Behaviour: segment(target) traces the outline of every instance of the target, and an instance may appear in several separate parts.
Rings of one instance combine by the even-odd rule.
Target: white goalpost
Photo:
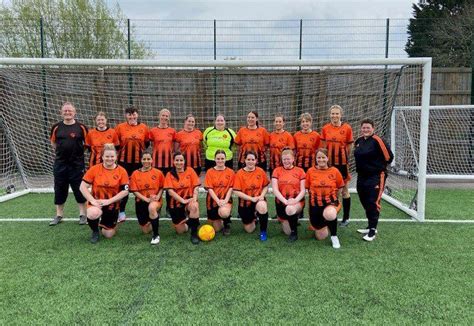
[[[359,135],[360,121],[365,118],[372,118],[376,124],[376,132],[393,145],[396,159],[390,168],[386,191],[383,198],[419,221],[424,221],[425,212],[431,69],[431,58],[262,61],[232,60],[178,61],[142,60],[0,58],[0,202],[30,192],[52,191],[52,167],[54,153],[49,142],[50,127],[60,119],[59,110],[63,102],[70,101],[76,106],[79,120],[90,128],[94,126],[93,116],[99,111],[106,111],[110,128],[124,121],[124,108],[132,104],[139,109],[140,120],[151,127],[157,125],[159,109],[166,107],[172,112],[171,127],[182,129],[184,117],[191,112],[196,116],[197,128],[203,130],[212,125],[215,115],[220,113],[225,115],[228,127],[237,130],[246,123],[245,115],[248,111],[257,110],[261,124],[271,132],[275,113],[282,113],[285,117],[285,129],[293,133],[299,129],[299,115],[307,112],[313,115],[313,129],[319,132],[324,124],[329,122],[329,106],[339,104],[344,109],[343,120],[352,126],[355,138]],[[417,116],[407,123],[407,114],[399,107],[418,107]],[[357,177],[351,160],[353,179],[350,186],[354,188]]]

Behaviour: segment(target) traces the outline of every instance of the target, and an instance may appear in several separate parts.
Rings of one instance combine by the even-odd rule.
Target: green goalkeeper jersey
[[[203,138],[203,142],[206,149],[206,159],[213,161],[215,156],[215,152],[220,149],[224,150],[226,154],[226,160],[232,159],[233,155],[232,148],[236,134],[232,129],[226,128],[221,131],[213,127],[209,127],[204,131]]]

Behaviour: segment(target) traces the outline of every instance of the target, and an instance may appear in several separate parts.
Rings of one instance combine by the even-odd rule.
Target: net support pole
[[[133,76],[131,67],[129,67],[128,72],[129,95],[129,106],[133,106]],[[127,19],[127,54],[128,60],[131,60],[131,28],[130,19]]]
[[[428,144],[429,113],[430,99],[431,75],[432,62],[430,58],[423,65],[423,69],[422,78],[423,82],[422,87],[421,111],[420,130],[420,139],[419,162],[418,188],[417,201],[417,219],[420,221],[424,221],[425,217],[426,189],[427,160]]]

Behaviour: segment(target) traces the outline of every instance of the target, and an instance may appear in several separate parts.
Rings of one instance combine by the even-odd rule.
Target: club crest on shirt
[[[107,135],[106,138],[108,139],[112,139],[112,135]]]
[[[145,184],[144,187],[148,189],[150,188],[150,185],[149,184]]]
[[[190,175],[188,175],[187,174],[186,179],[190,179]]]
[[[69,135],[69,137],[74,139],[75,137],[76,139],[76,134],[73,132],[72,131]]]
[[[333,180],[335,180],[335,175],[331,173],[331,174],[328,175],[328,179]]]
[[[227,137],[227,135],[225,134],[221,136],[223,137],[221,138],[226,139]]]
[[[152,180],[156,180],[157,178],[154,174],[151,178]]]
[[[117,175],[113,175],[113,179],[118,180],[119,178],[119,176]]]

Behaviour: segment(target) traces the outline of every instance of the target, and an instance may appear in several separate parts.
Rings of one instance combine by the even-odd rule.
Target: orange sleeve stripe
[[[382,139],[378,136],[377,135],[373,135],[373,137],[378,143],[381,149],[385,159],[388,162],[390,159],[390,155],[386,146]]]

